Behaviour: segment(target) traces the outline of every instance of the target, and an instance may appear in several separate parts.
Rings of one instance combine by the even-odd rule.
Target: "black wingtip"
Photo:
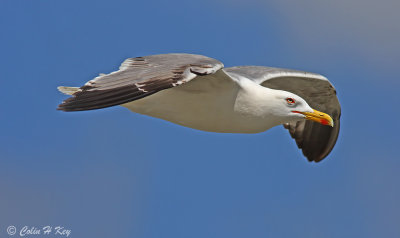
[[[310,157],[306,157],[309,162],[319,163],[320,162],[326,158],[328,156],[320,157],[322,156],[312,157],[308,156]]]
[[[77,111],[75,110],[71,110],[63,106],[65,105],[61,104],[55,109],[58,111],[68,112],[71,111]]]

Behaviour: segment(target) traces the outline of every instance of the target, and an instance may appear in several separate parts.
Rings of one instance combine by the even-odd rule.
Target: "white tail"
[[[58,89],[58,90],[63,93],[67,95],[72,95],[76,92],[80,91],[80,88],[78,87],[70,87],[60,86],[56,88]]]

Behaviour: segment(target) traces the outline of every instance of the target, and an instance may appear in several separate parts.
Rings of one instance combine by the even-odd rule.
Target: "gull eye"
[[[295,103],[295,100],[292,98],[286,98],[287,103],[291,105]]]

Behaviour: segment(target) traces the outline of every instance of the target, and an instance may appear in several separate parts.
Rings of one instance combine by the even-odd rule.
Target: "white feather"
[[[80,89],[79,87],[72,87],[60,86],[56,88],[58,89],[58,90],[63,93],[67,95],[72,95],[77,92],[81,90]]]

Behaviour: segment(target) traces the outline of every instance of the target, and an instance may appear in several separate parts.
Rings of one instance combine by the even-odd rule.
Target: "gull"
[[[64,111],[83,111],[103,108],[120,105],[134,112],[165,120],[187,127],[209,132],[228,133],[259,133],[281,124],[289,131],[306,158],[310,161],[318,162],[325,158],[333,148],[339,135],[341,109],[335,89],[325,76],[314,73],[285,69],[260,66],[241,66],[225,68],[219,60],[200,55],[175,53],[132,58],[126,59],[117,70],[108,74],[101,74],[80,87],[67,87],[61,86],[57,89],[65,94],[72,96],[61,103],[57,109]]]

